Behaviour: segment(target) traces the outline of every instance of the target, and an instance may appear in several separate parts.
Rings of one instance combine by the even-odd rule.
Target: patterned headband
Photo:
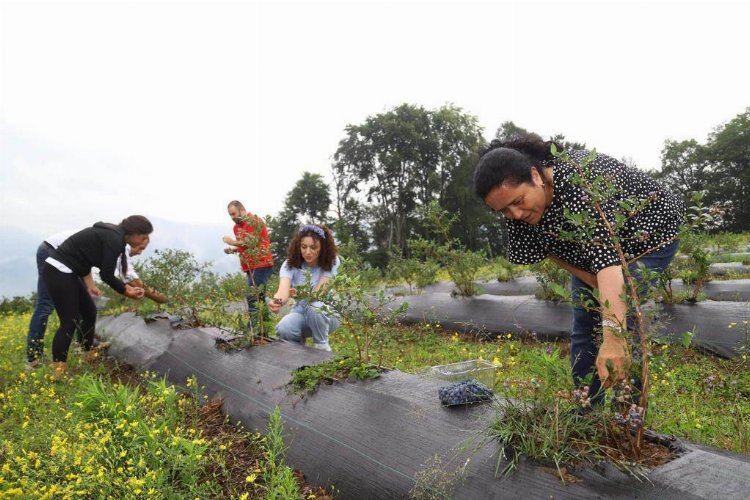
[[[321,239],[325,240],[327,238],[326,237],[325,233],[321,227],[311,224],[305,224],[300,228],[299,232],[302,233],[306,231],[311,231],[317,234]]]

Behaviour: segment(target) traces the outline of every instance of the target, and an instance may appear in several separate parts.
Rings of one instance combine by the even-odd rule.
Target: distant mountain
[[[0,296],[12,297],[18,295],[27,295],[31,292],[36,290],[36,271],[35,256],[37,248],[42,241],[42,237],[25,230],[8,226],[0,226]]]
[[[234,255],[228,255],[223,252],[225,245],[222,240],[223,235],[232,235],[232,222],[227,220],[227,225],[187,224],[156,218],[151,218],[154,228],[154,232],[151,238],[151,243],[142,256],[137,258],[142,260],[153,255],[154,250],[172,248],[191,252],[199,262],[211,261],[215,272],[222,274],[241,271],[238,257]]]
[[[6,259],[0,262],[0,297],[24,296],[36,290],[37,282],[37,274],[35,260],[35,256],[28,256],[12,259]]]
[[[151,217],[155,232],[151,235],[151,243],[143,255],[136,258],[141,261],[153,255],[154,251],[158,249],[174,248],[191,252],[197,260],[203,262],[212,261],[214,271],[220,274],[231,273],[241,271],[237,255],[227,255],[223,251],[222,235],[232,235],[232,222],[227,220],[227,225],[187,224]],[[11,297],[17,295],[27,295],[36,289],[37,273],[35,258],[37,247],[48,234],[43,235],[8,226],[0,226],[0,281],[0,297]]]
[[[37,248],[44,236],[35,233],[35,232],[9,226],[0,226],[0,263],[5,262],[23,256],[34,256]]]

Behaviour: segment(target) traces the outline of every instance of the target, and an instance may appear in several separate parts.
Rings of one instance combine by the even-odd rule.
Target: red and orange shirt
[[[244,245],[245,238],[255,232],[255,228],[245,220],[239,224],[235,224],[233,230],[237,240],[242,244],[237,247],[240,249],[239,256],[242,269],[245,272],[256,269],[270,267],[273,265],[273,257],[270,250],[270,242],[268,230],[264,222],[255,215],[248,213],[246,217],[256,219],[261,227],[260,236],[260,246],[255,248],[249,248]]]

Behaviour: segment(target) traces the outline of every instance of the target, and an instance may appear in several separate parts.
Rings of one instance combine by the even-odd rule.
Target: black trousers
[[[52,347],[52,358],[54,362],[66,361],[69,348],[77,327],[80,332],[84,350],[90,350],[93,344],[97,311],[94,303],[82,279],[75,274],[62,272],[45,262],[42,272],[42,277],[55,306],[61,324],[54,337]]]

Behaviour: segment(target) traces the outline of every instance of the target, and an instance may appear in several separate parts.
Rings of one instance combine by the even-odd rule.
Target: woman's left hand
[[[626,379],[631,362],[627,347],[627,340],[623,338],[614,337],[609,339],[605,339],[601,345],[596,361],[596,366],[598,374],[604,388],[609,388],[612,384]]]

